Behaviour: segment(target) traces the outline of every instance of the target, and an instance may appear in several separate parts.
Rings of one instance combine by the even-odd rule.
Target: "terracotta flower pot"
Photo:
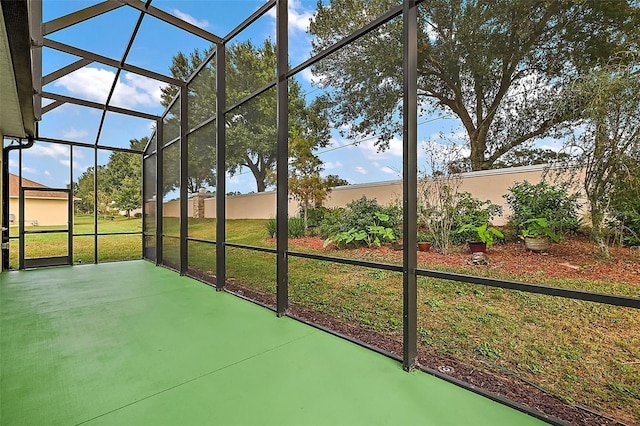
[[[427,252],[429,251],[431,247],[431,243],[427,242],[419,242],[417,243],[418,247],[418,250],[423,252]]]

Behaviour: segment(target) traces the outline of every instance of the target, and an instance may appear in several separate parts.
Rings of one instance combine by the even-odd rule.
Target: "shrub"
[[[636,246],[640,245],[640,159],[629,159],[626,168],[627,173],[622,173],[611,194],[610,205],[610,220],[609,226],[615,230],[615,235],[619,242],[631,246]]]
[[[288,233],[289,238],[300,238],[304,237],[305,233],[305,223],[303,218],[288,218]]]
[[[339,232],[343,231],[343,218],[345,215],[345,209],[340,207],[328,209],[324,213],[318,229],[321,237],[326,238],[330,235]]]
[[[389,216],[385,223],[385,227],[390,228],[398,235],[402,217],[402,211],[400,207],[396,206],[388,206],[384,207],[379,205],[376,199],[368,199],[364,196],[358,200],[355,200],[347,204],[347,208],[341,208],[327,209],[324,213],[322,221],[319,231],[321,236],[325,237],[354,229],[367,231],[368,227],[380,225],[380,220],[376,214],[379,213]]]
[[[304,218],[288,218],[288,238],[302,238],[305,234]],[[276,238],[277,232],[277,220],[274,218],[270,218],[265,224],[265,228],[267,235],[271,238]]]
[[[569,183],[563,183],[554,186],[543,181],[535,185],[525,181],[516,183],[508,189],[508,193],[504,197],[512,211],[509,221],[510,225],[515,229],[516,233],[520,233],[524,227],[524,223],[531,219],[540,218],[545,218],[553,232],[560,235],[578,230],[580,223],[578,212],[581,205],[578,201],[579,193],[569,194]]]
[[[271,238],[275,238],[277,233],[277,222],[275,218],[270,218],[265,224],[265,228],[267,235]]]
[[[135,218],[140,218],[142,217],[142,213],[138,212],[137,211],[134,215]]]
[[[374,224],[368,226],[364,229],[351,228],[346,231],[339,232],[327,238],[324,244],[325,247],[332,243],[336,244],[338,248],[343,248],[350,245],[359,246],[365,244],[369,246],[375,245],[379,247],[382,242],[392,242],[397,240],[397,235],[392,227],[388,227],[390,220],[390,216],[384,213],[376,212],[375,215]]]
[[[485,226],[493,220],[493,218],[502,214],[502,207],[493,203],[489,200],[482,201],[473,197],[471,193],[467,192],[462,192],[455,195],[452,212],[453,220],[452,219],[453,228],[456,232],[451,235],[451,241],[455,244],[462,244],[468,241],[478,241],[476,229]],[[465,230],[460,229],[467,226]],[[495,235],[501,238],[502,236]]]

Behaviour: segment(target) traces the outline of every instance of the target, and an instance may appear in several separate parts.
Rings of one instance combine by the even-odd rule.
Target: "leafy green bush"
[[[467,192],[460,192],[454,198],[454,204],[451,210],[452,218],[452,229],[457,230],[450,236],[450,240],[455,244],[462,244],[469,241],[478,241],[478,234],[477,229],[484,227],[493,220],[493,218],[502,214],[502,207],[493,203],[489,200],[482,201],[473,197],[471,193]]]
[[[302,238],[305,234],[304,218],[288,218],[288,228],[289,238]],[[265,224],[265,228],[267,235],[271,238],[275,238],[277,233],[277,222],[275,218],[273,218],[268,220]]]
[[[495,228],[489,226],[488,223],[484,223],[483,225],[477,226],[469,224],[465,224],[455,232],[459,234],[464,234],[471,233],[467,240],[469,242],[481,242],[485,243],[487,248],[491,247],[494,242],[494,238],[504,238],[504,234],[499,230]]]
[[[305,233],[305,224],[303,218],[288,218],[288,230],[289,238],[300,238],[304,237]]]
[[[339,232],[343,231],[343,218],[345,214],[346,209],[339,207],[327,209],[328,210],[323,213],[321,221],[318,227],[318,230],[321,237],[326,238],[330,235]]]
[[[545,182],[534,184],[525,181],[515,183],[504,196],[512,211],[509,221],[510,225],[519,233],[525,228],[524,224],[531,219],[544,218],[548,221],[549,226],[554,233],[561,235],[578,230],[580,226],[579,211],[581,205],[578,201],[579,193],[569,194],[569,183],[561,183],[557,185],[552,185]]]
[[[629,158],[625,167],[626,173],[622,173],[612,191],[610,201],[610,218],[609,225],[615,232],[618,242],[631,246],[636,246],[640,245],[640,159],[634,158]]]
[[[400,234],[398,233],[402,218],[402,211],[400,207],[396,206],[380,206],[376,199],[368,199],[364,196],[358,200],[355,200],[347,204],[347,208],[340,208],[328,209],[324,212],[322,222],[319,227],[320,235],[326,237],[351,230],[352,228],[356,230],[368,230],[368,227],[379,225],[379,219],[375,214],[380,213],[387,215],[388,219],[385,222],[385,227],[393,229],[396,234]]]
[[[364,229],[351,228],[346,231],[339,232],[330,236],[324,242],[325,247],[334,242],[338,248],[343,248],[350,245],[358,247],[365,244],[369,246],[381,246],[382,242],[392,242],[397,240],[397,235],[393,228],[389,227],[391,217],[387,214],[376,211],[375,215],[374,224],[368,226]]]
[[[265,224],[265,228],[267,235],[271,238],[275,238],[277,233],[277,222],[275,218],[270,218]]]

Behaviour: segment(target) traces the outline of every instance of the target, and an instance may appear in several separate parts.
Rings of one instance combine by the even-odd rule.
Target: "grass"
[[[578,404],[633,422],[640,421],[640,399],[637,391],[640,387],[640,341],[637,336],[640,320],[637,309],[613,307],[592,303],[420,277],[418,281],[418,327],[421,352],[438,351],[484,368],[488,365],[495,369],[505,370],[532,382],[571,403]],[[400,337],[402,332],[402,275],[398,273],[313,260],[289,257],[289,282],[290,302],[368,329]],[[276,255],[227,247],[227,276],[248,287],[274,295],[276,290]],[[263,247],[275,247],[275,242],[266,238],[265,221],[257,220],[226,221],[227,241]],[[638,290],[624,283],[544,277],[542,284],[636,296]],[[189,261],[197,270],[211,264],[215,252],[213,246],[202,244],[190,248]],[[513,273],[495,271],[486,274],[498,278],[529,280]],[[193,227],[210,233],[214,222],[205,220]],[[360,254],[353,251],[343,251],[331,255],[355,256]],[[290,250],[310,251],[293,243]],[[392,259],[366,259],[385,262]]]
[[[102,262],[140,259],[142,255],[142,244],[140,235],[103,235],[98,237],[98,261]],[[25,239],[25,257],[30,258],[57,256],[66,256],[68,248],[68,233],[55,233],[53,234],[35,234],[27,235]],[[106,219],[98,219],[98,233],[109,233],[142,232],[142,220],[138,218],[115,217],[114,220]],[[76,236],[73,240],[73,263],[86,263],[93,262],[95,253],[94,236]],[[94,234],[93,216],[75,216],[73,230],[74,234]],[[10,267],[18,269],[19,240],[11,240],[10,247]],[[62,227],[48,226],[50,227],[39,226],[37,227],[25,227],[26,230],[58,230]],[[10,230],[10,236],[18,236],[18,228],[13,226]]]
[[[583,405],[630,422],[640,422],[640,340],[636,331],[640,328],[640,316],[637,310],[507,290],[490,288],[450,281],[418,277],[418,325],[420,350],[424,353],[435,350],[484,368],[488,365],[495,369],[507,370],[532,382],[571,403]],[[289,280],[290,302],[356,325],[360,327],[400,337],[402,333],[402,274],[367,268],[289,257]],[[227,247],[227,277],[242,285],[273,295],[276,290],[276,255]],[[226,224],[226,241],[275,249],[275,241],[266,237],[265,220],[228,220]],[[544,277],[542,284],[637,296],[637,289],[622,283]],[[211,276],[215,275],[215,247],[211,244],[189,241],[189,268]],[[216,224],[214,219],[189,219],[189,236],[200,239],[216,240]],[[140,247],[132,248],[122,247],[119,236],[112,241],[102,236],[99,253],[105,254],[108,247],[116,249],[121,257],[139,255]],[[174,265],[179,263],[179,239],[164,238],[164,257]],[[125,219],[99,225],[103,228],[129,229],[141,226],[139,221]],[[530,281],[514,273],[496,270],[485,272],[492,277]],[[164,218],[165,230],[169,234],[179,231],[177,218]],[[331,255],[358,256],[356,251],[343,251]],[[370,261],[393,262],[383,257],[363,257]],[[310,251],[291,242],[291,250]]]

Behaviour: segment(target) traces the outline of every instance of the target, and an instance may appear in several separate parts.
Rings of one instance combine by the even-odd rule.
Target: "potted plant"
[[[523,228],[521,232],[520,238],[524,240],[526,248],[534,252],[543,252],[549,249],[550,241],[559,242],[561,238],[560,236],[553,232],[547,219],[543,217],[538,218],[533,218],[523,222]]]
[[[417,241],[418,251],[426,252],[430,250],[432,243],[433,239],[433,235],[429,232],[418,232],[417,237]]]
[[[495,237],[500,238],[504,238],[504,234],[499,230],[486,224],[478,226],[471,224],[466,224],[460,227],[456,232],[462,234],[467,234],[467,240],[471,253],[484,252],[493,245],[494,239]]]

